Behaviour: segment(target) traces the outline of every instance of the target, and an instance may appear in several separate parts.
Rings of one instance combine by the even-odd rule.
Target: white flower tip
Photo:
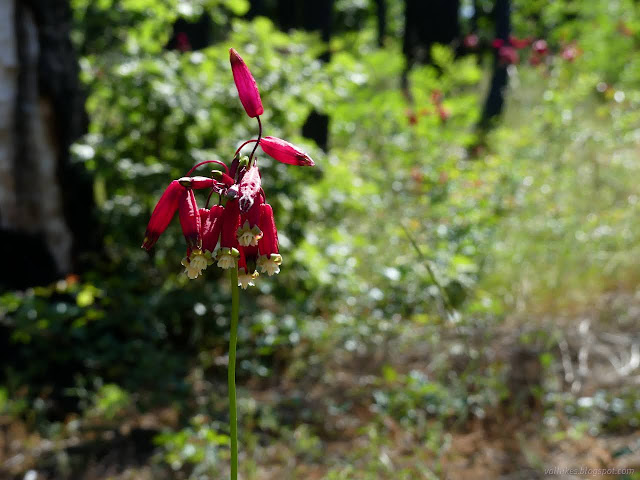
[[[260,256],[258,260],[258,265],[262,272],[262,273],[266,273],[270,276],[280,273],[280,266],[282,262],[281,256],[276,254],[272,254],[271,256]]]
[[[219,267],[223,269],[227,269],[231,268],[235,266],[235,261],[234,257],[230,254],[221,254],[218,260],[217,265]]]
[[[196,279],[201,274],[201,270],[196,269],[192,268],[185,268],[185,273],[189,279]]]
[[[258,272],[253,272],[252,274],[248,274],[244,268],[240,268],[238,274],[239,272],[238,279],[238,286],[245,290],[250,286],[255,286],[254,280],[259,276]]]

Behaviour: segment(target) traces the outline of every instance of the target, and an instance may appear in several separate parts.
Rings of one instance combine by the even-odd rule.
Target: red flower
[[[474,49],[477,47],[479,43],[479,39],[478,35],[474,34],[469,34],[464,37],[464,46],[469,49]]]
[[[254,280],[260,275],[255,269],[256,264],[255,260],[257,253],[257,247],[242,248],[242,246],[239,251],[238,270],[238,283],[243,289],[247,289],[250,286],[254,286]]]
[[[547,54],[548,52],[548,46],[547,42],[543,39],[541,39],[534,42],[532,47],[535,53],[542,56]]]
[[[202,208],[200,210],[202,229],[202,245],[204,250],[208,252],[213,252],[217,245],[222,228],[222,216],[225,209],[220,205],[214,205],[210,210]]]
[[[563,50],[561,54],[562,58],[570,62],[571,62],[577,58],[580,53],[579,49],[574,45],[566,45]]]
[[[193,191],[192,189],[186,189],[185,194],[181,197],[179,207],[179,216],[180,222],[185,239],[186,239],[189,253],[193,250],[200,250],[202,246],[201,229],[201,222],[200,215]]]
[[[267,136],[262,138],[260,141],[260,146],[265,153],[279,162],[292,165],[305,166],[314,166],[315,164],[311,157],[299,148],[292,144],[276,137]]]
[[[498,53],[501,62],[508,64],[516,64],[519,60],[519,56],[517,51],[514,47],[508,46],[503,46],[499,48]]]
[[[248,116],[253,118],[262,114],[264,110],[262,104],[258,88],[256,82],[247,66],[243,60],[235,50],[231,47],[230,52],[230,60],[234,81],[236,85],[241,102]]]
[[[294,165],[313,166],[314,162],[305,152],[290,143],[275,137],[262,137],[262,121],[258,118],[259,139],[248,140],[237,150],[229,167],[219,160],[207,160],[196,165],[185,176],[173,181],[161,197],[152,214],[142,247],[148,250],[155,244],[159,236],[166,229],[177,210],[187,245],[187,255],[182,261],[187,276],[192,279],[197,278],[207,266],[213,263],[212,256],[216,258],[218,267],[225,269],[238,267],[238,283],[245,289],[258,277],[257,266],[270,276],[279,272],[282,259],[278,250],[277,232],[271,207],[267,204],[255,155],[256,144],[250,156],[240,156],[241,148],[250,143],[258,143],[266,154],[283,163]],[[257,117],[264,112],[256,83],[245,63],[235,50],[230,49],[230,58],[235,83],[243,106],[250,117]],[[220,204],[199,210],[193,190],[210,189],[208,203],[212,193],[218,194]],[[211,177],[189,176],[196,168],[208,163],[216,163],[224,167],[224,171],[214,170]],[[441,117],[449,115],[442,107],[440,113]],[[441,93],[436,100],[440,107]]]
[[[229,199],[226,204],[221,218],[222,222],[221,238],[220,243],[220,249],[218,253],[218,261],[217,265],[221,268],[226,269],[231,268],[235,266],[235,259],[238,255],[238,248],[239,246],[236,235],[240,220],[240,212],[237,199]]]
[[[514,48],[518,49],[522,49],[527,47],[530,43],[530,39],[526,38],[522,39],[512,35],[509,38],[509,42]]]
[[[262,271],[270,276],[279,273],[282,258],[279,254],[277,230],[274,219],[273,211],[270,205],[265,203],[260,206],[261,213],[260,217],[259,226],[263,233],[262,237],[258,243],[259,255],[258,262],[258,266]]]
[[[172,219],[178,209],[181,197],[186,193],[186,189],[180,185],[178,181],[174,180],[170,184],[161,197],[153,211],[145,233],[145,237],[142,246],[145,250],[149,251],[155,244],[161,234],[165,231]]]

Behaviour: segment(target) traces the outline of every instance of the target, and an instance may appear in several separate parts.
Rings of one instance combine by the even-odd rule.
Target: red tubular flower
[[[309,155],[294,145],[281,139],[274,137],[268,136],[262,138],[260,141],[260,146],[265,153],[279,162],[292,165],[305,166],[314,166],[315,164]]]
[[[202,245],[204,250],[210,252],[214,251],[219,239],[222,228],[222,216],[225,209],[220,205],[214,205],[211,210],[205,209],[200,209],[202,225]]]
[[[193,250],[200,250],[202,246],[201,229],[201,218],[198,209],[193,190],[187,189],[181,199],[179,206],[179,217],[183,233],[187,243],[188,249]]]
[[[253,118],[262,114],[264,110],[262,104],[258,88],[255,80],[246,64],[237,52],[232,47],[229,51],[230,55],[230,60],[234,81],[236,85],[241,102],[248,116]]]
[[[237,200],[233,199],[226,202],[221,218],[222,223],[221,225],[220,250],[218,254],[218,261],[217,265],[221,268],[226,269],[231,268],[235,266],[235,259],[238,255],[238,249],[239,245],[236,235],[240,220],[240,212]]]
[[[272,207],[267,203],[260,205],[261,213],[259,224],[260,228],[263,232],[263,236],[258,243],[258,247],[260,256],[257,263],[262,272],[266,273],[270,276],[279,273],[282,261],[282,257],[279,255],[277,231],[274,219]]]
[[[257,247],[248,247],[246,248],[240,247],[239,251],[238,270],[238,285],[245,289],[249,286],[255,286],[254,281],[259,275],[255,268],[256,262],[255,260],[257,255]]]
[[[174,180],[170,184],[161,197],[156,205],[152,214],[145,233],[145,237],[142,246],[145,250],[149,251],[155,244],[161,234],[165,231],[172,219],[178,209],[181,197],[186,193],[186,189],[180,185],[178,181]]]
[[[243,247],[257,247],[259,241],[264,234],[258,226],[261,213],[261,201],[259,202],[255,202],[248,212],[241,214],[241,225],[237,232],[238,243]]]

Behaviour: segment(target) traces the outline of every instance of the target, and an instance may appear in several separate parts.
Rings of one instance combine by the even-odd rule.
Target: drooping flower
[[[243,289],[247,289],[250,286],[254,286],[254,280],[260,275],[255,269],[255,259],[257,252],[255,247],[250,247],[248,248],[240,248],[238,264],[238,283]]]
[[[256,247],[263,234],[258,225],[260,214],[260,203],[255,203],[249,211],[249,212],[241,214],[241,225],[237,232],[238,244],[243,247]]]
[[[188,256],[182,259],[181,263],[185,268],[184,272],[189,279],[196,279],[202,272],[207,267],[208,263],[207,258],[203,255],[201,251],[194,251]]]
[[[259,255],[257,264],[263,273],[267,273],[270,276],[279,273],[282,260],[278,247],[278,237],[272,207],[265,203],[260,205],[261,212],[259,225],[263,233],[262,237],[258,243]]]
[[[185,193],[185,189],[178,181],[174,180],[170,184],[161,197],[154,209],[147,227],[142,247],[148,251],[154,246],[161,234],[165,231],[179,207],[180,200],[181,196]]]
[[[194,194],[192,189],[186,189],[185,194],[182,195],[179,206],[179,217],[184,237],[190,250],[200,250],[202,246],[201,229],[201,222],[200,215]]]
[[[207,160],[196,165],[185,176],[172,182],[162,196],[153,213],[146,232],[143,247],[148,250],[155,244],[159,236],[166,229],[177,210],[187,245],[187,255],[182,261],[187,276],[192,279],[197,278],[216,258],[218,267],[228,269],[238,267],[238,284],[244,289],[253,284],[258,275],[257,267],[269,275],[279,273],[282,260],[278,250],[278,240],[272,207],[267,204],[256,160],[254,156],[255,150],[259,144],[266,154],[283,163],[294,165],[313,166],[314,162],[304,151],[292,144],[276,137],[262,137],[262,123],[258,118],[258,138],[246,142],[238,149],[229,167],[219,160]],[[245,63],[235,50],[230,49],[230,58],[235,83],[243,106],[250,117],[257,117],[264,112],[256,83]],[[210,189],[207,207],[212,193],[219,195],[219,204],[209,208],[198,208],[193,190]],[[210,162],[223,166],[224,171],[214,170],[211,177],[189,176],[194,169]],[[250,156],[240,156],[241,148],[250,143],[256,143]]]
[[[187,255],[181,262],[185,269],[185,274],[191,279],[197,278],[208,265],[208,260],[202,250],[202,230],[201,213],[198,208],[192,188],[188,188],[181,199],[179,207],[179,216],[180,222],[185,239],[187,243]]]
[[[240,220],[240,212],[237,199],[229,199],[226,204],[221,218],[222,222],[222,226],[220,244],[220,249],[217,256],[218,260],[217,264],[219,268],[226,269],[235,267],[235,259],[238,255],[238,250],[239,244],[236,235]]]
[[[260,139],[260,146],[265,153],[279,162],[292,165],[305,166],[314,166],[315,164],[309,155],[294,145],[286,141],[275,137],[267,136]]]
[[[223,206],[219,205],[213,205],[210,210],[202,208],[200,211],[202,227],[202,246],[203,250],[213,253],[218,242],[222,228],[222,217],[224,210]]]
[[[262,104],[258,88],[255,80],[246,64],[237,52],[232,47],[229,51],[230,55],[230,60],[234,81],[237,88],[240,100],[248,116],[253,118],[262,114],[264,110]]]

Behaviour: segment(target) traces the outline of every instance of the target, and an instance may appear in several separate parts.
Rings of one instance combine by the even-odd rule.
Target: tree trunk
[[[77,268],[77,255],[80,249],[89,245],[92,213],[92,185],[81,167],[69,165],[69,146],[84,130],[86,122],[82,97],[79,92],[77,61],[69,40],[71,13],[68,0],[0,0],[0,124],[0,243],[3,247],[3,267],[0,271],[0,287],[20,288],[49,282]]]
[[[459,17],[460,0],[433,0],[428,2],[421,0],[405,0],[405,30],[403,42],[403,51],[407,60],[407,70],[415,63],[431,63],[430,53],[431,48],[434,43],[449,44],[458,39],[460,34]]]
[[[380,48],[384,47],[385,38],[386,38],[387,21],[386,17],[387,13],[387,9],[386,0],[375,0],[376,7],[377,23],[377,41]]]
[[[491,83],[482,112],[480,123],[481,130],[485,130],[491,127],[493,120],[501,114],[504,104],[504,92],[508,83],[508,77],[507,64],[501,60],[497,49],[495,48],[493,73]],[[505,45],[509,45],[509,37],[511,32],[510,17],[510,4],[509,0],[497,0],[494,9],[494,15],[496,39],[501,39]]]

